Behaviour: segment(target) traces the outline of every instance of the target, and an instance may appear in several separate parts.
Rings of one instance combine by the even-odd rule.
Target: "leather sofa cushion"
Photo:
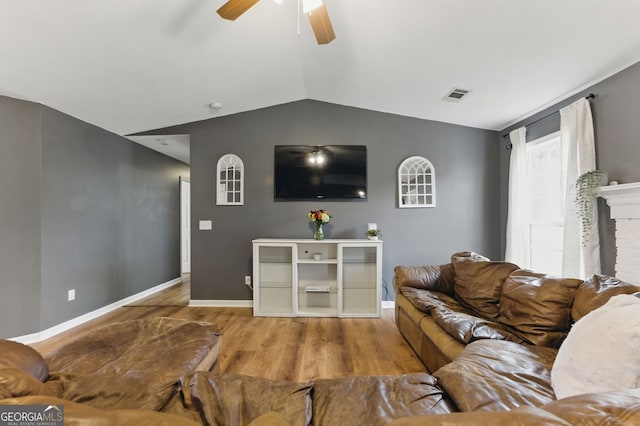
[[[42,382],[46,380],[49,373],[49,369],[47,364],[41,355],[34,349],[28,346],[18,342],[7,340],[0,340],[0,368],[7,367],[13,367],[21,369],[29,373]]]
[[[411,303],[415,307],[422,312],[427,313],[431,313],[433,309],[444,307],[445,308],[461,312],[470,313],[472,312],[465,308],[462,304],[452,297],[440,292],[426,290],[409,287],[402,287],[401,292]]]
[[[195,370],[211,351],[217,352],[220,344],[220,333],[216,327],[208,323],[161,317],[119,322],[101,327],[63,346],[45,357],[51,371],[59,373],[83,374],[128,375],[135,377],[169,373],[178,381],[180,377]]]
[[[154,317],[110,324],[92,331],[63,346],[46,356],[47,361],[52,373],[46,384],[49,390],[58,397],[87,404],[97,408],[120,409],[140,408],[158,410],[164,406],[176,392],[181,379],[195,370],[211,364],[214,360],[211,354],[217,354],[220,346],[220,334],[216,326],[208,323],[161,317]]]
[[[276,418],[283,417],[288,425],[307,425],[311,423],[311,397],[312,387],[310,383],[303,384],[286,381],[278,381],[236,374],[217,375],[205,372],[198,372],[185,378],[183,389],[185,404],[199,412],[204,424],[211,425],[239,426],[248,425],[263,416],[271,412],[279,414]],[[268,416],[267,420],[273,416]]]
[[[640,388],[630,390],[585,394],[568,398],[564,398],[548,404],[543,409],[563,419],[572,425],[640,425]]]
[[[602,275],[592,275],[577,288],[572,306],[571,315],[574,323],[590,312],[605,304],[611,297],[620,294],[631,294],[640,291],[640,287],[620,280],[614,277]]]
[[[428,266],[395,266],[394,285],[397,292],[400,288],[407,287],[413,287],[419,289],[435,291],[444,293],[453,296],[454,292],[454,273],[452,264]]]
[[[595,425],[640,425],[640,389],[619,392],[595,393],[557,400],[536,408],[524,406],[510,411],[462,413],[455,413],[446,415],[406,417],[390,422],[390,426],[470,426],[485,425],[556,426]]]
[[[109,425],[126,426],[138,426],[142,425],[165,426],[197,426],[202,424],[176,415],[144,410],[104,410],[93,408],[85,404],[71,402],[66,400],[49,396],[24,396],[26,397],[13,398],[0,400],[0,405],[64,405],[64,424],[75,426],[105,426]]]
[[[18,397],[30,395],[48,395],[49,393],[44,384],[33,376],[33,375],[21,369],[13,367],[0,368],[0,399]]]
[[[574,426],[582,423],[568,423],[561,418],[550,413],[540,408],[530,407],[522,407],[510,411],[455,413],[445,415],[405,417],[389,423],[389,426],[475,426],[483,425],[494,426],[498,425],[503,426]]]
[[[506,262],[495,262],[473,252],[460,252],[452,255],[451,260],[455,273],[455,285],[454,289],[456,298],[465,306],[472,310],[475,314],[483,318],[493,320],[498,317],[501,291],[504,282],[511,272],[518,269],[516,265]]]
[[[281,414],[274,412],[269,412],[253,420],[248,426],[290,426],[286,419]]]
[[[439,292],[431,291],[408,287],[402,287],[400,293],[419,311],[430,315],[436,323],[447,333],[462,343],[468,343],[478,339],[489,338],[522,342],[522,339],[505,329],[501,324],[478,317],[454,298]],[[415,318],[418,324],[421,319]]]
[[[383,425],[398,417],[425,414],[439,414],[452,412],[452,408],[445,398],[443,391],[437,387],[435,378],[425,373],[414,373],[397,376],[368,376],[318,380],[314,383],[313,402],[313,424],[318,426],[331,425],[366,425],[370,426]]]
[[[512,328],[516,334],[529,343],[540,346],[559,347],[569,330],[571,323],[570,311],[576,289],[583,282],[578,279],[563,278],[537,273],[527,270],[519,270],[514,272],[505,280],[500,301],[500,316],[498,321]]]
[[[431,315],[435,322],[437,324],[450,335],[462,343],[469,343],[481,339],[488,339],[507,340],[521,342],[523,341],[512,333],[508,331],[497,322],[487,320],[468,314],[445,308],[437,308],[432,311]]]
[[[131,374],[123,375],[109,375],[52,373],[45,385],[50,394],[65,400],[82,403],[95,408],[104,409],[140,409],[156,411],[162,409],[169,400],[176,392],[179,379],[175,374],[167,372],[147,375],[135,375]]]
[[[550,372],[557,349],[526,345],[505,341],[484,339],[469,344],[455,360],[436,371],[433,375],[438,379],[438,383],[461,411],[492,411],[509,410],[522,406],[538,406],[553,401],[555,397],[550,380]]]

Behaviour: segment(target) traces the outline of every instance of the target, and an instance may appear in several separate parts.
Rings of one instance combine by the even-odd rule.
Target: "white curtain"
[[[506,235],[506,241],[505,260],[513,263],[523,268],[530,268],[530,231],[529,227],[531,210],[530,203],[531,197],[530,192],[528,162],[526,150],[526,127],[521,127],[509,133],[512,146],[510,157],[508,198],[508,209]]]
[[[597,208],[594,206],[592,226],[587,241],[583,240],[581,229],[581,222],[574,202],[576,194],[575,183],[582,174],[596,169],[593,123],[589,101],[583,98],[560,110],[561,120],[561,138],[563,158],[567,167],[564,207],[565,216],[564,223],[562,276],[584,278],[596,273],[600,273],[600,257]]]

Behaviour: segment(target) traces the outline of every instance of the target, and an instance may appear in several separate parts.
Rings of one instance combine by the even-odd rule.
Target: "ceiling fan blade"
[[[230,20],[235,20],[249,9],[260,0],[230,0],[222,6],[216,11],[222,18]]]
[[[316,38],[318,44],[327,44],[335,39],[335,34],[324,2],[322,5],[312,10],[309,14],[309,20]]]

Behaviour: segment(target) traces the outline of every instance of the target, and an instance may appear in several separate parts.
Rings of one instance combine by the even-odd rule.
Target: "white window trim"
[[[533,140],[526,143],[526,145],[527,149],[531,147],[535,147],[548,141],[560,138],[560,131],[556,132],[552,133]]]
[[[560,143],[560,139],[561,133],[558,131],[538,138],[526,143],[525,147],[527,151],[527,157],[532,154],[532,151],[539,148],[543,145],[553,141]],[[556,226],[560,226],[564,227],[564,221],[563,219],[547,221],[537,220],[534,219],[532,213],[529,224],[530,227],[538,225]],[[533,254],[535,251],[533,246],[530,246],[531,256],[531,262],[533,262]],[[550,273],[560,274],[560,271],[544,271]],[[562,169],[562,182],[565,178],[565,171]],[[530,237],[530,244],[533,244],[533,234]],[[532,264],[530,267],[534,267]]]

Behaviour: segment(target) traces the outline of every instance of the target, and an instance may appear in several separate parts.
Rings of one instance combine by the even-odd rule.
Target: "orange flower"
[[[314,222],[323,224],[325,223],[329,223],[330,219],[333,217],[329,215],[329,214],[327,210],[311,210],[307,215],[310,219],[310,220]]]

